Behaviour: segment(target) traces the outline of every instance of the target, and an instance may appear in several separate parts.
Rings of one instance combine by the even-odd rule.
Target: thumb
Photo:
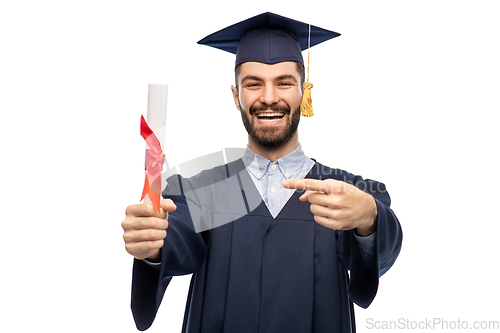
[[[300,201],[304,201],[304,202],[308,200],[309,194],[312,192],[310,191],[305,191],[299,198]]]
[[[177,207],[171,199],[161,199],[160,202],[160,206],[163,210],[164,211],[168,213],[168,212],[172,212],[176,210]]]
[[[299,198],[299,200],[304,202],[309,200],[310,195],[316,193],[320,194],[324,194],[324,193],[320,191],[316,191],[306,190]]]

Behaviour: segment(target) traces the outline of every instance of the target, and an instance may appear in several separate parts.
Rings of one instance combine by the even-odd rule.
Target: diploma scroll
[[[144,202],[151,202],[159,212],[159,202],[161,194],[161,190],[163,187],[161,174],[164,164],[168,165],[163,153],[165,137],[166,113],[167,107],[168,85],[156,84],[149,84],[148,89],[148,100],[147,123],[141,116],[141,134],[147,142],[146,153],[146,171],[144,188],[141,200],[144,199]]]
[[[168,93],[168,85],[162,84],[148,84],[148,101],[147,122],[149,126],[156,134],[160,142],[162,148],[164,148],[165,133],[166,119],[167,105]],[[168,163],[167,165],[166,165],[168,170]]]

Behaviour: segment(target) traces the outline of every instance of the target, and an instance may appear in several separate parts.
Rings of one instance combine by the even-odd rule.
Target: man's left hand
[[[306,192],[300,197],[300,201],[309,201],[311,205],[310,209],[314,216],[314,220],[318,223],[328,228],[336,230],[349,230],[354,229],[359,236],[367,236],[373,233],[376,228],[376,220],[378,212],[375,200],[371,195],[346,182],[330,179],[323,180],[309,179],[289,179],[283,181],[282,185],[286,188],[301,190]]]

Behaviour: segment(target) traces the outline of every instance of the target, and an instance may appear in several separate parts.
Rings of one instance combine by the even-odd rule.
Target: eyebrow
[[[297,82],[297,80],[295,76],[291,74],[287,74],[279,76],[275,79],[275,81],[279,81],[284,80],[291,79],[296,82]]]
[[[243,83],[244,82],[247,80],[263,81],[263,79],[257,76],[249,75],[248,75],[244,77],[241,82]]]

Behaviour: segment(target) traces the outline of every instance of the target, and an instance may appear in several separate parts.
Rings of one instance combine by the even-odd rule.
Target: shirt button
[[[269,190],[273,193],[276,191],[274,187],[273,187]]]
[[[274,164],[272,165],[271,166],[272,169],[276,169],[277,167],[278,166]]]
[[[288,178],[289,176],[289,174],[288,173],[283,174],[286,175],[284,176]]]
[[[262,172],[260,172],[256,175],[259,177],[263,176],[262,175]]]

